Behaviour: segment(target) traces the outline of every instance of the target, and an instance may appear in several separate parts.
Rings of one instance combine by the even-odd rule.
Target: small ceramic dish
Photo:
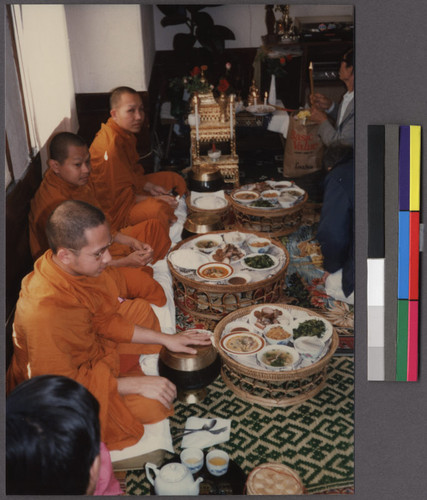
[[[243,204],[249,204],[259,199],[260,198],[260,194],[258,192],[249,190],[240,190],[232,194],[232,197],[234,200]]]
[[[230,278],[228,279],[228,283],[232,285],[235,285],[242,286],[252,281],[251,273],[242,271],[236,273]]]
[[[246,332],[250,333],[251,331],[253,334],[253,329],[249,323],[244,321],[237,320],[227,324],[224,329],[224,334],[226,335],[230,333]]]
[[[238,332],[236,333],[231,333],[221,338],[220,343],[221,346],[224,351],[231,354],[244,355],[253,355],[265,347],[265,340],[260,336],[254,333],[248,332]]]
[[[248,239],[247,243],[252,253],[267,253],[271,245],[271,241],[269,239],[255,236]]]
[[[263,331],[263,335],[268,344],[280,344],[286,345],[293,340],[292,333],[292,329],[290,328],[286,329],[283,325],[279,324],[271,324],[273,325],[266,326]]]
[[[214,161],[218,160],[221,156],[221,150],[209,150],[208,153],[208,157],[213,161]]]
[[[299,354],[307,358],[314,359],[319,358],[325,348],[325,342],[317,337],[300,337],[294,340],[294,347]]]
[[[232,275],[234,271],[232,267],[225,263],[209,262],[204,264],[197,269],[197,275],[201,278],[210,281],[220,281],[225,279]]]
[[[243,258],[241,262],[244,267],[248,269],[260,271],[269,271],[274,268],[278,266],[279,262],[278,258],[274,255],[266,254],[252,253]]]
[[[281,193],[277,190],[266,190],[262,192],[261,191],[261,195],[262,199],[272,202],[276,201],[278,198],[280,194]]]
[[[294,369],[298,362],[300,357],[298,352],[294,348],[283,345],[276,344],[266,346],[256,354],[257,360],[263,369],[277,371]]]
[[[221,236],[213,234],[211,235],[207,234],[194,239],[193,244],[195,249],[203,253],[209,254],[216,250],[219,246],[223,244],[223,240]]]

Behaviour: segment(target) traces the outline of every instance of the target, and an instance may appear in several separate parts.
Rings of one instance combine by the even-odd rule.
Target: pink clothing
[[[99,476],[94,494],[95,496],[99,496],[103,495],[108,496],[124,495],[124,493],[120,486],[119,482],[114,475],[111,461],[110,454],[105,444],[101,441],[100,450],[100,457],[101,461],[100,466]]]

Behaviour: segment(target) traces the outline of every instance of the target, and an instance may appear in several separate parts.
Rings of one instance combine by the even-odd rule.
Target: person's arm
[[[155,184],[147,180],[143,187],[144,191],[148,192],[150,195],[167,203],[175,209],[178,205],[178,203],[174,196],[169,193],[164,187]],[[145,199],[148,198],[143,195],[136,195],[137,201],[142,201],[138,198]]]
[[[177,395],[176,386],[165,377],[141,375],[143,376],[121,377],[117,378],[117,389],[120,395],[137,394],[148,398],[157,400],[163,404],[166,408],[170,408]]]
[[[209,335],[205,333],[188,332],[182,332],[172,335],[159,332],[137,325],[135,325],[134,332],[131,341],[132,343],[153,344],[163,345],[172,352],[179,352],[183,353],[196,354],[197,350],[193,346],[206,346],[211,344],[211,340]]]

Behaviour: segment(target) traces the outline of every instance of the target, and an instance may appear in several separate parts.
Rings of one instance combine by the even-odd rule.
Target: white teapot
[[[146,474],[149,481],[154,487],[156,495],[168,496],[187,495],[198,495],[199,491],[199,483],[203,480],[202,476],[195,481],[191,473],[187,467],[181,463],[177,463],[173,462],[165,465],[159,470],[153,463],[146,463],[145,468]],[[156,475],[155,480],[149,472],[154,471]]]

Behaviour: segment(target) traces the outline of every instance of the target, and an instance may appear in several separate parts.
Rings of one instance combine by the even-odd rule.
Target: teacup
[[[202,469],[204,462],[204,454],[202,450],[198,448],[186,448],[181,452],[180,457],[181,463],[185,465],[190,471],[193,474],[197,472]]]
[[[209,452],[206,457],[206,465],[209,473],[215,476],[222,476],[227,472],[229,463],[229,455],[224,451],[216,449]]]

